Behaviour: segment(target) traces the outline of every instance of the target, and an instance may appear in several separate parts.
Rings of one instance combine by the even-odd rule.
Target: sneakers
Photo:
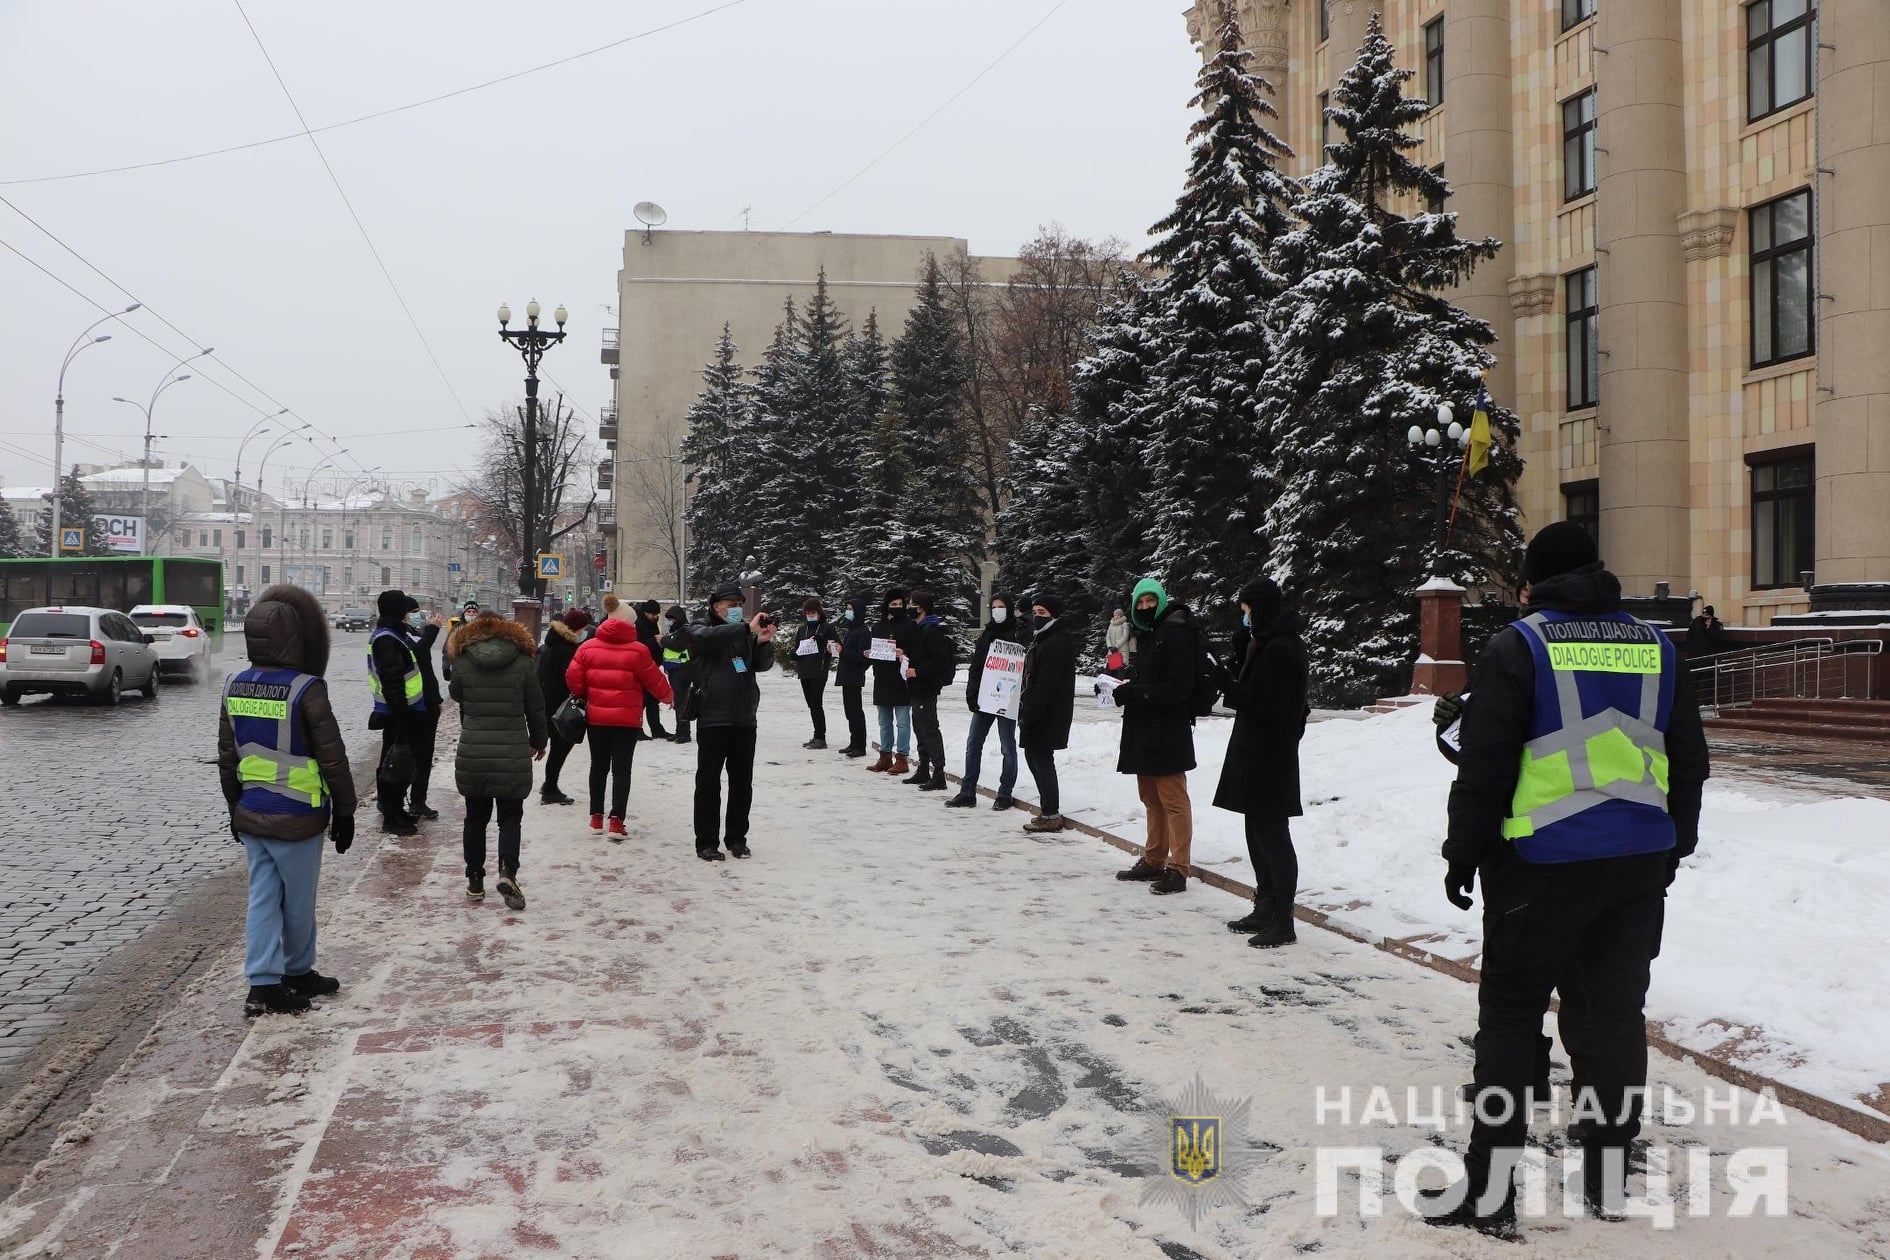
[[[1151,865],[1139,857],[1130,868],[1117,872],[1116,877],[1119,881],[1140,882],[1155,882],[1163,873],[1162,868]]]
[[[1249,935],[1266,932],[1272,925],[1273,919],[1271,902],[1257,898],[1251,911],[1241,919],[1226,922],[1226,926],[1230,932]]]
[[[1065,829],[1067,824],[1061,815],[1041,815],[1030,820],[1023,825],[1023,830],[1030,833],[1050,833],[1059,832]]]
[[[418,834],[417,822],[408,815],[398,815],[388,816],[384,815],[382,821],[382,833],[398,836],[413,836]]]
[[[541,794],[541,804],[548,805],[570,805],[575,803],[575,799],[555,787],[545,789]]]
[[[292,993],[311,997],[332,995],[340,989],[340,981],[336,978],[324,976],[312,968],[309,972],[285,976],[281,986]]]
[[[514,872],[502,872],[496,884],[496,888],[510,911],[523,911],[526,907],[526,902]]]
[[[1014,801],[1012,797],[1005,795],[1000,795],[994,801],[991,807],[994,811],[1006,811],[1014,808]]]
[[[307,996],[292,991],[279,984],[251,986],[245,999],[244,1012],[246,1018],[254,1018],[266,1013],[277,1014],[299,1014],[307,1011],[311,1004]]]
[[[628,838],[623,818],[613,816],[608,821],[608,828],[607,835],[609,840],[614,843],[622,843]]]
[[[909,776],[900,781],[908,785],[921,785],[930,781],[932,774],[930,767],[921,761]],[[899,773],[896,768],[895,773]]]
[[[736,859],[748,859],[752,856],[751,851],[745,842],[739,845],[730,844],[729,848],[729,854]]]
[[[1187,877],[1181,872],[1172,868],[1165,868],[1150,883],[1150,892],[1155,895],[1167,895],[1185,892],[1187,887]]]
[[[589,830],[595,834],[602,834],[604,830],[605,819],[603,814],[591,814],[589,822]]]
[[[892,770],[895,762],[891,754],[882,751],[877,759],[866,769],[874,773],[884,773]]]
[[[423,802],[415,802],[408,807],[408,813],[417,820],[437,820],[440,816],[439,812]]]
[[[720,849],[697,847],[696,852],[698,858],[706,862],[717,862],[725,860],[725,856]]]
[[[828,746],[824,738],[817,736],[804,743],[803,748],[811,750],[825,750]]]
[[[485,895],[483,874],[468,874],[467,879],[466,897],[469,901],[482,901]]]
[[[947,808],[973,808],[976,804],[976,797],[970,794],[960,793],[947,799],[944,803]]]

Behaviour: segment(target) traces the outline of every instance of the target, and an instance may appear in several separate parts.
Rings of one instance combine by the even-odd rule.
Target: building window
[[[1442,104],[1444,99],[1444,19],[1440,17],[1423,26],[1424,63],[1424,80],[1427,103],[1434,108]]]
[[[1816,14],[1810,0],[1756,0],[1746,9],[1748,33],[1748,119],[1757,120],[1812,96]]]
[[[1448,189],[1447,184],[1435,193],[1425,198],[1427,213],[1438,214],[1445,212]],[[1431,173],[1442,183],[1445,179],[1445,165],[1441,163],[1431,169]]]
[[[380,571],[381,575],[381,583],[384,588],[391,587],[392,581],[390,567],[382,566]]]
[[[244,582],[244,567],[239,563],[235,568],[235,583],[241,586]]]
[[[423,552],[423,534],[422,527],[416,524],[410,528],[409,552],[418,554]]]
[[[221,528],[212,529],[212,544],[220,550],[223,544]]]
[[[1324,152],[1324,148],[1332,143],[1331,133],[1332,127],[1328,112],[1330,101],[1330,92],[1323,92],[1318,95],[1318,101],[1321,152],[1322,161],[1329,160]]]
[[[1599,486],[1597,481],[1568,484],[1563,487],[1564,507],[1564,519],[1582,528],[1599,544]]]
[[[242,529],[236,529],[234,539],[234,546],[239,551],[245,548],[246,544],[246,531]]]
[[[1330,38],[1330,0],[1318,0],[1317,11],[1318,41],[1323,42]]]
[[[1813,321],[1811,191],[1802,190],[1750,210],[1751,246],[1750,287],[1752,330],[1752,364],[1757,367],[1810,355],[1814,349]]]
[[[410,588],[417,588],[421,580],[420,570],[416,567],[409,566],[407,570],[407,583]]]
[[[264,551],[270,549],[272,545],[272,533],[271,528],[264,525],[261,529],[261,547]],[[264,580],[267,581],[267,572],[265,568],[264,573]]]
[[[344,549],[351,551],[355,549],[356,544],[355,537],[355,531],[351,529],[344,530]]]
[[[299,533],[299,539],[298,543],[299,549],[306,551],[310,549],[311,535],[309,527],[301,526]]]
[[[1751,466],[1753,589],[1797,586],[1814,565],[1814,458],[1802,448]]]
[[[1566,320],[1565,331],[1566,409],[1571,411],[1596,406],[1598,399],[1599,375],[1597,270],[1591,266],[1565,276]]]
[[[330,551],[333,547],[333,531],[331,527],[323,527],[321,531],[321,549]]]
[[[260,568],[260,580],[262,584],[266,586],[270,581],[270,566],[263,564]]]
[[[1563,153],[1565,202],[1595,191],[1596,107],[1596,91],[1592,88],[1562,103],[1564,146]]]
[[[1562,0],[1562,29],[1566,31],[1595,15],[1596,9],[1596,0]]]
[[[391,551],[393,547],[393,527],[384,525],[381,534],[381,540],[380,549],[384,551]]]

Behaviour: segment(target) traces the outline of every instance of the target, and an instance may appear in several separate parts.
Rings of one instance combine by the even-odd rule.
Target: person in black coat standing
[[[919,746],[919,764],[915,773],[903,782],[919,786],[922,791],[946,790],[943,739],[938,716],[938,700],[943,689],[950,684],[956,670],[956,645],[936,610],[936,596],[927,588],[915,589],[908,598],[919,617],[904,662],[914,730]]]
[[[760,691],[755,675],[773,667],[776,625],[765,612],[746,622],[742,619],[744,603],[741,589],[731,582],[716,588],[711,595],[708,624],[689,627],[689,648],[698,670],[698,762],[694,801],[695,844],[698,857],[705,861],[725,860],[720,848],[725,839],[729,854],[741,860],[750,857],[748,838]],[[721,815],[721,782],[725,770],[729,785],[726,826]]]
[[[879,758],[867,768],[871,772],[904,775],[910,769],[911,731],[911,699],[902,659],[872,661],[873,697],[879,724]],[[880,619],[873,628],[870,640],[889,640],[898,654],[908,654],[916,626],[908,619],[905,594],[900,588],[887,591],[881,606]]]
[[[1301,815],[1299,747],[1308,717],[1306,656],[1298,617],[1286,609],[1279,586],[1262,576],[1238,594],[1247,638],[1244,653],[1233,661],[1233,675],[1223,698],[1236,715],[1213,805],[1245,816],[1246,839],[1255,877],[1256,894],[1252,913],[1228,924],[1230,930],[1253,935],[1248,944],[1260,948],[1278,947],[1296,940],[1293,911],[1299,871],[1288,820]]]
[[[417,834],[417,818],[405,808],[410,780],[389,777],[385,772],[395,763],[394,748],[404,745],[410,755],[426,721],[425,680],[420,671],[414,642],[407,633],[408,596],[398,589],[388,589],[377,596],[377,621],[369,643],[369,667],[373,681],[374,710],[369,719],[369,729],[382,732],[382,755],[377,771],[377,806],[382,816],[382,831],[406,837]],[[409,683],[417,684],[410,696]]]
[[[1039,591],[1032,598],[1033,637],[1024,663],[1016,734],[1038,791],[1040,814],[1023,826],[1030,833],[1060,832],[1067,826],[1060,810],[1060,793],[1054,753],[1067,748],[1074,715],[1077,631],[1064,616],[1064,603],[1057,594]]]
[[[544,641],[536,659],[536,673],[547,717],[554,715],[569,696],[565,673],[584,638],[584,631],[591,620],[583,609],[566,609],[548,623]],[[542,804],[570,805],[576,802],[560,789],[559,778],[563,766],[574,744],[560,736],[554,723],[548,727],[549,749],[540,796]]]
[[[1016,736],[1017,722],[1015,710],[1003,715],[980,710],[979,699],[986,663],[995,642],[1027,647],[1031,638],[1028,622],[1015,607],[1015,600],[1007,591],[994,592],[988,607],[988,620],[971,653],[966,698],[971,717],[965,755],[965,767],[960,791],[946,802],[948,807],[969,808],[975,805],[983,748],[993,725],[998,728],[1002,758],[1001,778],[993,808],[1000,811],[1012,808],[1018,765]]]
[[[795,644],[795,668],[812,721],[814,735],[802,747],[813,750],[826,750],[826,721],[824,709],[824,693],[831,664],[831,645],[839,643],[839,638],[825,618],[823,606],[818,598],[810,597],[803,604],[803,622],[797,630]]]
[[[1114,688],[1114,702],[1124,709],[1117,772],[1134,775],[1147,813],[1147,837],[1143,856],[1117,877],[1126,881],[1150,883],[1150,892],[1161,895],[1184,892],[1191,863],[1192,811],[1186,775],[1196,766],[1193,743],[1195,677],[1203,646],[1189,608],[1171,601],[1160,581],[1145,577],[1133,591],[1130,617],[1137,636],[1129,681]]]
[[[674,697],[673,708],[677,728],[671,742],[684,745],[691,742],[690,708],[698,677],[698,671],[688,647],[688,620],[686,611],[678,604],[668,609],[664,616],[670,627],[661,640],[662,651],[659,660],[669,679]]]
[[[836,672],[836,682],[842,692],[844,709],[849,727],[849,743],[839,753],[845,757],[860,758],[866,755],[867,731],[863,700],[863,692],[870,663],[867,655],[873,635],[867,620],[867,600],[854,596],[843,616],[842,639]]]
[[[660,619],[662,611],[660,603],[654,599],[648,599],[637,605],[637,616],[635,627],[638,639],[649,652],[652,661],[660,661],[662,656]],[[644,699],[645,709],[645,731],[650,739],[670,740],[672,736],[661,724],[661,702],[646,691]]]
[[[416,660],[421,672],[426,713],[416,715],[411,743],[415,761],[415,779],[409,790],[408,812],[417,819],[430,820],[439,818],[439,812],[431,807],[427,800],[442,704],[442,695],[431,652],[440,633],[441,625],[437,615],[430,619],[425,616],[416,598],[408,596],[405,630],[412,644]]]

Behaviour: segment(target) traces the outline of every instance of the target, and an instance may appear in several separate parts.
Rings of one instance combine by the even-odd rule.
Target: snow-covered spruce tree
[[[902,416],[890,409],[873,421],[858,457],[859,490],[849,516],[848,547],[840,561],[845,596],[859,595],[868,601],[870,616],[874,616],[885,590],[910,586],[905,559],[911,550],[904,529],[914,475]]]
[[[752,392],[738,363],[738,348],[726,323],[714,357],[703,371],[704,390],[686,415],[687,431],[680,450],[691,477],[691,497],[687,508],[689,585],[693,591],[706,591],[718,584],[735,579],[750,551],[748,536],[750,524],[741,481],[743,452],[752,424]]]
[[[879,327],[876,310],[872,310],[858,333],[848,340],[844,356],[850,402],[849,409],[835,446],[834,456],[850,468],[851,490],[832,531],[831,546],[838,576],[832,592],[841,599],[857,594],[869,597],[869,604],[876,604],[878,598],[859,584],[864,548],[874,544],[862,537],[860,503],[864,495],[873,446],[888,403],[887,348]]]
[[[937,258],[928,258],[915,305],[889,355],[890,408],[900,419],[912,473],[902,508],[904,548],[901,579],[909,586],[927,586],[940,597],[939,613],[957,630],[976,626],[977,582],[973,566],[984,552],[984,530],[976,484],[967,454],[965,393],[973,370],[961,326],[949,303]]]
[[[95,557],[109,556],[113,554],[93,523],[96,509],[87,490],[74,472],[67,472],[60,481],[59,493],[61,524],[62,528],[82,527],[84,531],[84,547],[78,554]],[[36,530],[36,555],[53,555],[50,506],[42,514]]]
[[[1070,610],[1086,614],[1092,611],[1088,597],[1091,557],[1080,522],[1086,484],[1089,435],[1081,423],[1068,413],[1041,411],[1030,417],[1009,447],[1011,498],[997,520],[995,549],[1001,567],[997,585],[1022,600],[1041,590],[1061,595]]]
[[[17,517],[4,503],[0,503],[0,559],[24,558],[29,555],[30,542]]]
[[[1302,225],[1279,239],[1272,263],[1288,285],[1267,312],[1275,353],[1262,395],[1261,415],[1274,451],[1262,469],[1268,501],[1264,524],[1271,571],[1306,615],[1311,682],[1321,702],[1347,706],[1401,691],[1416,648],[1416,590],[1431,574],[1435,468],[1414,457],[1406,435],[1411,426],[1433,426],[1438,403],[1448,401],[1467,425],[1494,332],[1450,303],[1442,292],[1497,253],[1496,240],[1460,241],[1453,214],[1400,215],[1395,199],[1419,203],[1447,191],[1439,177],[1407,156],[1419,143],[1410,130],[1428,108],[1402,91],[1411,72],[1394,66],[1391,46],[1375,17],[1358,57],[1333,94],[1329,115],[1339,137],[1293,207]],[[1450,552],[1441,561],[1442,572],[1466,585],[1508,570],[1520,541],[1512,490],[1521,463],[1512,450],[1519,429],[1512,413],[1493,407],[1491,467],[1467,484]]]
[[[1275,164],[1292,153],[1264,124],[1278,113],[1267,98],[1271,88],[1252,73],[1234,6],[1222,0],[1217,51],[1200,72],[1192,105],[1203,112],[1191,129],[1192,155],[1189,177],[1174,210],[1151,230],[1158,238],[1143,257],[1152,274],[1156,308],[1150,331],[1155,366],[1131,405],[1140,409],[1149,480],[1145,522],[1155,566],[1175,597],[1229,625],[1237,618],[1230,595],[1259,572],[1264,553],[1259,533],[1263,507],[1256,470],[1267,455],[1256,404],[1270,355],[1262,315],[1283,286],[1267,260],[1274,242],[1291,227],[1286,209],[1298,192]]]
[[[1061,592],[1073,614],[1087,615],[1125,604],[1135,580],[1152,570],[1146,516],[1149,473],[1143,454],[1148,438],[1145,409],[1136,404],[1153,365],[1155,297],[1131,274],[1120,276],[1116,295],[1089,336],[1090,351],[1078,366],[1072,384],[1073,421],[1085,438],[1085,471],[1076,512],[1062,527],[1080,533],[1090,561],[1083,582]]]

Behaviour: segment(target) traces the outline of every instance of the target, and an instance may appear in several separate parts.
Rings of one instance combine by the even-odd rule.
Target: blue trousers
[[[1018,773],[1018,759],[1015,735],[1017,721],[980,710],[972,713],[965,754],[965,767],[961,792],[968,796],[976,793],[980,773],[983,747],[994,723],[997,727],[1002,755],[1002,766],[998,795],[1003,798],[1011,798]]]
[[[252,987],[279,983],[287,975],[299,975],[314,969],[316,946],[316,894],[324,840],[320,835],[299,841],[286,841],[241,835],[248,859],[249,880],[245,972]]]
[[[882,752],[888,752],[900,756],[909,756],[911,749],[912,712],[910,706],[876,705],[879,724],[879,746]],[[895,723],[897,727],[897,744],[894,743]]]

